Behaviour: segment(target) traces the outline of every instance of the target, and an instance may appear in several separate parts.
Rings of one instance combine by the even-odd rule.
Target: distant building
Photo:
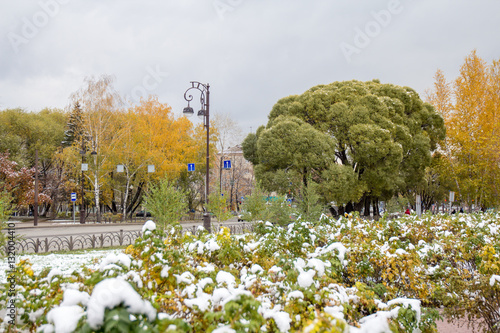
[[[213,184],[214,188],[221,188],[221,192],[227,197],[232,210],[238,211],[243,198],[252,192],[254,180],[254,174],[253,165],[244,158],[241,145],[236,145],[225,150],[217,154],[217,160],[213,169],[214,175],[213,179],[217,181],[217,183]],[[223,168],[229,166],[230,163],[230,168]],[[224,161],[230,161],[228,162],[224,163]]]

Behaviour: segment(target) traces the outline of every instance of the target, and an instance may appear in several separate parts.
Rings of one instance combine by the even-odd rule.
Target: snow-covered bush
[[[337,219],[322,219],[322,224],[299,221],[283,227],[261,222],[256,227],[257,232],[232,236],[226,227],[216,234],[209,234],[201,228],[196,234],[186,233],[175,227],[167,228],[162,235],[151,222],[144,226],[144,235],[122,253],[108,256],[93,270],[86,268],[70,276],[61,276],[54,268],[34,275],[28,262],[22,262],[18,268],[18,328],[31,329],[41,327],[48,332],[52,327],[63,332],[63,324],[78,331],[191,332],[348,332],[435,332],[436,307],[450,306],[449,314],[457,316],[464,314],[482,318],[491,331],[498,321],[500,280],[499,216],[494,214],[454,216],[410,216],[395,220],[366,221],[356,216],[348,216]],[[98,306],[92,299],[107,299]],[[66,320],[58,320],[60,313],[67,313]],[[114,289],[106,297],[101,290]],[[1,296],[2,303],[8,300]]]

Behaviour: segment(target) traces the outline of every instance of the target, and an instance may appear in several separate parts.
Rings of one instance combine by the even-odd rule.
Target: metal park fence
[[[87,234],[63,236],[31,237],[16,240],[16,253],[43,253],[65,251],[70,251],[84,249],[93,249],[117,246],[126,246],[134,243],[137,238],[142,237],[142,231],[128,231],[120,230],[116,232],[107,232],[91,234]],[[231,234],[241,234],[246,232],[253,231],[253,224],[249,223],[239,223],[231,225],[220,225],[229,228]],[[183,227],[183,233],[189,232],[196,234],[199,226],[191,226],[187,227]],[[212,232],[217,233],[221,229],[217,223],[212,223]]]
[[[81,249],[92,249],[129,245],[142,235],[142,231],[125,231],[121,230],[117,232],[107,232],[95,234],[74,235],[66,236],[32,237],[21,239],[16,241],[16,249],[18,253],[44,253],[56,251],[69,251]]]

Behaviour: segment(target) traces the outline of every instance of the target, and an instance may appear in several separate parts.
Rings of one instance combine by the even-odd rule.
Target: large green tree
[[[266,190],[281,190],[288,186],[299,189],[307,185],[308,177],[320,185],[319,190],[328,202],[335,201],[340,208],[340,212],[365,209],[365,213],[369,212],[370,203],[389,198],[397,191],[406,192],[414,190],[424,176],[426,167],[431,163],[431,151],[436,148],[436,143],[444,138],[445,131],[443,119],[430,104],[424,103],[413,89],[379,82],[375,80],[370,82],[348,81],[315,86],[301,95],[294,95],[280,99],[270,112],[268,124],[246,138],[243,145],[245,157],[255,165],[256,176]]]

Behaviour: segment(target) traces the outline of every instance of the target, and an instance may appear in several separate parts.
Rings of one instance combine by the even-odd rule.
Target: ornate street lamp
[[[92,136],[86,135],[82,135],[81,138],[81,148],[80,152],[81,156],[81,194],[80,217],[80,224],[85,224],[85,216],[86,212],[85,207],[85,193],[84,184],[85,180],[84,171],[88,171],[88,164],[84,163],[85,161],[85,156],[87,151],[86,146],[86,141],[90,141],[91,137]]]
[[[185,100],[188,102],[188,106],[183,110],[183,114],[189,117],[194,114],[194,110],[190,107],[190,103],[193,99],[193,96],[187,93],[192,89],[199,90],[201,94],[200,97],[201,108],[197,114],[204,122],[204,126],[206,129],[206,171],[205,198],[205,202],[208,203],[209,189],[209,141],[210,137],[209,130],[209,88],[210,88],[209,84],[203,84],[199,82],[193,81],[191,83],[191,87],[187,89],[184,95]],[[209,212],[206,209],[203,216],[203,222],[205,229],[209,232],[211,232],[211,220]]]

